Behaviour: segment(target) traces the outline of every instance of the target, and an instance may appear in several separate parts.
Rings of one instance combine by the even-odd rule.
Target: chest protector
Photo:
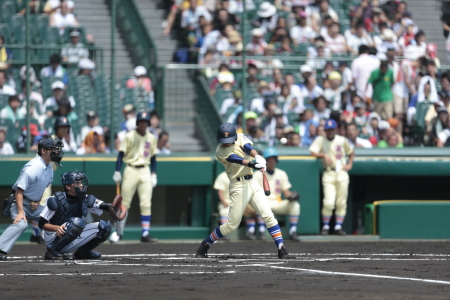
[[[83,216],[87,216],[88,208],[93,206],[93,203],[88,203],[88,200],[86,198],[84,201],[68,199],[63,192],[56,192],[54,196],[49,198],[47,204],[49,208],[55,212],[54,216],[51,218],[50,223],[59,226],[67,222],[72,218],[82,218]]]

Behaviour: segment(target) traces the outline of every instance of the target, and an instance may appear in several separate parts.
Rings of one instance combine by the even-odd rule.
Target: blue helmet
[[[269,147],[265,149],[263,153],[263,157],[266,159],[270,157],[276,157],[278,160],[278,151],[273,147]]]

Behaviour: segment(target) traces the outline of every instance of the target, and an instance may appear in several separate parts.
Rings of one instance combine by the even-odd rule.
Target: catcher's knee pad
[[[100,239],[106,240],[108,237],[112,229],[112,228],[111,224],[109,220],[105,222],[104,220],[100,220],[99,223],[98,227],[99,231],[97,235]]]
[[[68,245],[78,237],[80,236],[84,229],[86,225],[85,221],[82,219],[77,217],[73,217],[69,219],[70,220],[66,223],[66,227],[65,232],[66,232],[62,238],[57,237],[53,243],[53,248],[52,246],[53,251],[57,253],[61,252],[64,247]]]

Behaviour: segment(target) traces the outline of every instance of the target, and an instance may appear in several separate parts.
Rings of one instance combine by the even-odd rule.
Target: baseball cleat
[[[323,227],[320,234],[323,235],[328,235],[329,234],[329,230],[324,228]]]
[[[208,257],[207,252],[208,251],[210,247],[207,243],[203,242],[202,242],[197,250],[196,254],[196,258],[206,258]]]
[[[101,257],[101,253],[96,251],[95,251],[92,250],[87,253],[79,253],[77,250],[74,254],[74,259],[100,259]]]
[[[63,260],[63,256],[62,255],[58,255],[54,254],[52,250],[47,250],[45,254],[45,255],[44,259],[47,260]]]
[[[256,240],[257,238],[254,233],[250,232],[247,232],[246,235],[247,239],[250,240]]]
[[[45,243],[43,238],[40,236],[31,235],[30,238],[30,240],[29,241],[33,243],[42,244],[44,244]]]
[[[344,230],[340,229],[336,230],[334,232],[335,235],[342,235],[340,236],[346,235],[346,232]]]
[[[118,243],[122,238],[122,236],[118,235],[116,231],[114,231],[109,238],[110,243]]]
[[[289,254],[284,246],[282,246],[278,251],[278,257],[281,259],[286,258],[290,255]]]
[[[140,241],[145,243],[148,242],[149,242],[153,243],[158,241],[158,239],[156,238],[151,237],[153,236],[148,235],[144,237],[141,237]]]
[[[261,240],[265,240],[266,239],[265,232],[260,232],[259,236],[258,234],[258,239]]]
[[[289,235],[289,239],[292,241],[299,242],[300,240],[297,234],[295,233]]]
[[[0,250],[0,261],[6,261],[7,259],[7,253]]]

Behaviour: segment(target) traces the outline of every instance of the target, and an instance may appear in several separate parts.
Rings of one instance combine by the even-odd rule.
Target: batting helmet
[[[278,160],[278,152],[275,148],[271,147],[269,147],[265,149],[263,153],[263,157],[266,159],[270,157],[276,157]]]
[[[218,142],[223,144],[235,142],[237,138],[237,134],[235,126],[229,123],[224,123],[219,126],[218,130],[217,137]]]
[[[143,120],[148,122],[149,126],[150,124],[150,114],[148,112],[142,111],[144,112],[140,112],[137,114],[136,121],[136,127],[138,123],[138,122]]]
[[[57,130],[59,127],[68,126],[70,130],[70,123],[67,117],[63,116],[59,116],[61,117],[57,117],[54,124],[54,130],[56,134]]]
[[[83,200],[87,197],[86,196],[88,190],[89,182],[88,177],[82,172],[78,171],[75,171],[71,172],[67,172],[61,175],[60,179],[63,186],[66,185],[70,185],[76,182],[81,182],[82,186],[77,186],[75,187],[75,191],[78,197]]]

